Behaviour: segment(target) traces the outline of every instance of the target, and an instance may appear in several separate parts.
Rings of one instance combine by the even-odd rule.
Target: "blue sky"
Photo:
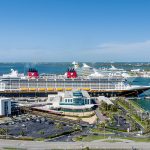
[[[31,61],[36,62],[75,61],[90,61],[94,62],[109,61],[150,61],[150,0],[0,0],[0,55],[1,53],[0,62]]]

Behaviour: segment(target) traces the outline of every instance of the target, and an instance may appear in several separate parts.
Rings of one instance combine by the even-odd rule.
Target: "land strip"
[[[0,148],[3,149],[7,147],[8,148],[24,149],[31,150],[35,149],[38,150],[42,150],[59,149],[81,149],[85,148],[94,149],[113,149],[120,150],[118,149],[127,150],[136,149],[149,150],[150,144],[150,143],[146,142],[134,142],[129,140],[125,140],[119,141],[121,140],[116,140],[115,142],[111,142],[102,140],[98,140],[91,142],[56,142],[52,142],[30,141],[23,141],[15,140],[17,141],[9,140],[0,140]]]

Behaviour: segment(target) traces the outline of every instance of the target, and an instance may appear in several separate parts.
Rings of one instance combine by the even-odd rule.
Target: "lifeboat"
[[[44,88],[39,88],[39,91],[46,91],[46,89]]]
[[[28,88],[24,87],[19,89],[22,91],[28,91]]]
[[[63,88],[58,88],[55,90],[59,91],[63,91]]]
[[[82,88],[82,90],[89,91],[90,91],[90,88]]]
[[[71,88],[66,88],[66,91],[71,91],[73,89]]]
[[[47,88],[47,91],[54,91],[54,88]]]
[[[29,88],[29,91],[36,91],[36,88]]]

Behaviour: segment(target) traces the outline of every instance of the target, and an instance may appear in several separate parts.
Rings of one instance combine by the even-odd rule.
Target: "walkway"
[[[48,149],[46,150],[55,149],[81,149],[87,147],[91,148],[92,149],[99,149],[97,148],[106,149],[124,149],[132,150],[133,148],[136,149],[149,150],[150,144],[150,143],[142,142],[134,142],[126,140],[125,140],[121,142],[117,142],[113,143],[105,142],[101,140],[99,140],[91,142],[50,142],[32,141],[23,141],[15,140],[17,141],[9,140],[0,140],[0,149],[3,149],[4,147],[13,148],[32,150],[43,150]]]
[[[96,108],[95,113],[99,120],[100,121],[102,122],[106,120],[106,117],[104,116],[103,115],[100,111],[99,108]]]

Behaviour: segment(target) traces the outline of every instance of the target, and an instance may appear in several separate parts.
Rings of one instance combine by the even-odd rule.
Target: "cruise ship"
[[[80,67],[78,63],[74,61],[72,64],[74,68],[79,76],[88,76],[103,77],[105,76],[106,78],[106,76],[111,77],[109,76],[114,77],[112,76],[116,77],[118,76],[123,78],[127,80],[127,81],[131,83],[132,82],[138,77],[136,76],[131,75],[133,76],[131,76],[126,70],[117,68],[115,66],[111,65],[111,68],[98,68],[100,69],[93,68],[85,63],[82,64],[82,67]]]
[[[0,77],[0,96],[13,97],[47,97],[48,95],[49,94],[56,93],[60,91],[69,91],[78,89],[79,90],[83,90],[88,91],[88,93],[92,96],[100,96],[100,95],[109,97],[122,96],[128,97],[133,96],[137,96],[150,88],[149,86],[136,86],[128,84],[125,79],[119,76],[109,76],[111,77],[105,76],[78,76],[77,72],[76,72],[75,68],[69,68],[65,74],[66,75],[39,75],[38,71],[32,68],[28,70],[27,75],[20,74],[16,71],[12,69],[10,74],[6,74]]]

